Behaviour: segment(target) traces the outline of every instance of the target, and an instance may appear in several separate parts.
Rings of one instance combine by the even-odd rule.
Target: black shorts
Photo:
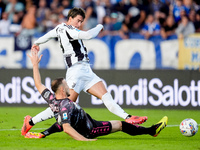
[[[100,136],[107,135],[111,133],[112,127],[111,123],[108,121],[97,121],[93,119],[87,114],[91,121],[93,125],[93,127],[89,134],[89,137],[87,138],[94,138]]]

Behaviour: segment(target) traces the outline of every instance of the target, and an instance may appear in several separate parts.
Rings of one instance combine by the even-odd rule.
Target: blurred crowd
[[[69,10],[74,7],[80,7],[84,9],[86,13],[86,17],[81,28],[84,31],[96,26],[99,22],[104,25],[104,31],[98,36],[102,37],[108,35],[118,35],[124,39],[128,39],[132,33],[138,33],[142,35],[147,39],[155,35],[161,35],[163,39],[167,39],[171,35],[176,34],[179,38],[183,38],[195,32],[200,32],[200,0],[0,0],[0,35],[17,35],[21,34],[30,36],[41,35],[51,30],[60,23],[65,22]]]

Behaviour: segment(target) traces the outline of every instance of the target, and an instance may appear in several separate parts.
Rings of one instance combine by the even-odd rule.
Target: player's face
[[[82,16],[81,15],[77,15],[77,16],[73,18],[71,16],[69,19],[68,24],[73,26],[79,29],[84,20]]]

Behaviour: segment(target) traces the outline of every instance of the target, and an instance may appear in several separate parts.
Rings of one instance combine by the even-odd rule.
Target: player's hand
[[[31,49],[39,51],[40,50],[39,46],[34,44],[31,48]]]
[[[40,55],[38,58],[38,51],[34,48],[32,48],[31,51],[31,55],[27,54],[27,55],[30,59],[33,65],[37,65],[40,61],[43,55]]]

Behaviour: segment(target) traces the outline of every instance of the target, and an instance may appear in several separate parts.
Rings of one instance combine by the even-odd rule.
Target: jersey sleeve
[[[71,118],[72,110],[74,110],[70,107],[74,107],[69,104],[65,105],[65,104],[62,105],[65,106],[61,108],[60,113],[58,119],[59,117],[58,123],[59,121],[61,125],[67,123],[71,124]]]
[[[49,104],[50,100],[52,100],[54,98],[54,94],[53,93],[52,94],[50,90],[46,88],[41,94],[41,95],[48,104]]]
[[[66,24],[67,28],[67,31],[70,37],[75,40],[81,39],[82,40],[88,40],[93,38],[96,37],[103,28],[103,25],[99,24],[97,26],[87,31],[83,31],[71,26],[67,25]]]
[[[87,31],[80,31],[78,37],[80,39],[84,40],[88,40],[93,38],[96,37],[103,28],[103,25],[99,24],[97,26]]]
[[[57,36],[57,35],[56,31],[58,27],[55,27],[55,28],[48,32],[44,35],[38,39],[34,42],[35,45],[39,45],[45,43],[51,39],[54,38],[58,37]]]

